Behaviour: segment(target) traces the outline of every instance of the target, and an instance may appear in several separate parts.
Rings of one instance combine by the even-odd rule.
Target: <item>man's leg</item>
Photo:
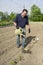
[[[22,52],[25,52],[24,48],[26,44],[26,29],[24,27],[22,33],[24,35],[21,36],[22,40]]]
[[[24,48],[26,44],[26,36],[22,36],[22,48]]]
[[[26,52],[24,48],[25,48],[26,42],[26,36],[22,36],[22,52],[25,53]]]
[[[23,32],[22,35],[23,33],[22,38],[22,47],[24,48],[26,44],[26,28],[23,28]]]
[[[16,38],[16,42],[18,49],[20,45],[20,35],[17,35]]]

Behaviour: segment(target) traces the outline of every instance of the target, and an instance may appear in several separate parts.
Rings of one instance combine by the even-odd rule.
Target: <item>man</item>
[[[23,33],[25,36],[21,36],[22,40],[22,48],[23,50],[26,44],[26,26],[27,24],[28,26],[28,30],[30,34],[30,28],[28,20],[28,15],[27,17],[28,12],[27,9],[23,9],[22,13],[18,14],[16,17],[14,21],[14,24],[18,30],[20,27],[21,27],[23,31]],[[16,42],[18,49],[20,45],[20,35],[16,35]]]

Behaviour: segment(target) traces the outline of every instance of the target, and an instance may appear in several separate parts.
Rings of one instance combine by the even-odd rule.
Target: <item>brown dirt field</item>
[[[30,34],[28,33],[28,28],[26,27],[26,30],[27,32],[26,32],[26,38],[27,38],[28,45],[25,47],[25,50],[28,50],[31,51],[31,53],[30,52],[29,53],[22,53],[22,50],[21,49],[22,49],[22,46],[19,48],[16,47],[16,41],[15,41],[15,33],[14,33],[15,32],[15,27],[14,26],[4,27],[3,28],[0,28],[0,65],[43,65],[43,22],[32,22],[30,23],[30,27],[31,27],[31,33]],[[12,64],[12,61],[14,61],[14,63]],[[15,62],[16,61],[16,63]],[[15,63],[15,64],[14,64]]]

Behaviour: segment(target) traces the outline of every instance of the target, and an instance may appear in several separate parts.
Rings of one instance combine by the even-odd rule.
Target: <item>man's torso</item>
[[[26,24],[28,20],[28,17],[26,15],[24,18],[20,15],[22,14],[18,14],[17,26],[23,28],[25,28]]]

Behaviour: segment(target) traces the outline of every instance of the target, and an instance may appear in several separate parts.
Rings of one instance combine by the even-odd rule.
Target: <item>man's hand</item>
[[[18,26],[17,25],[14,21],[14,26]]]
[[[31,31],[29,27],[28,31],[30,34]]]
[[[14,21],[14,25],[18,30],[19,28],[15,22]]]

